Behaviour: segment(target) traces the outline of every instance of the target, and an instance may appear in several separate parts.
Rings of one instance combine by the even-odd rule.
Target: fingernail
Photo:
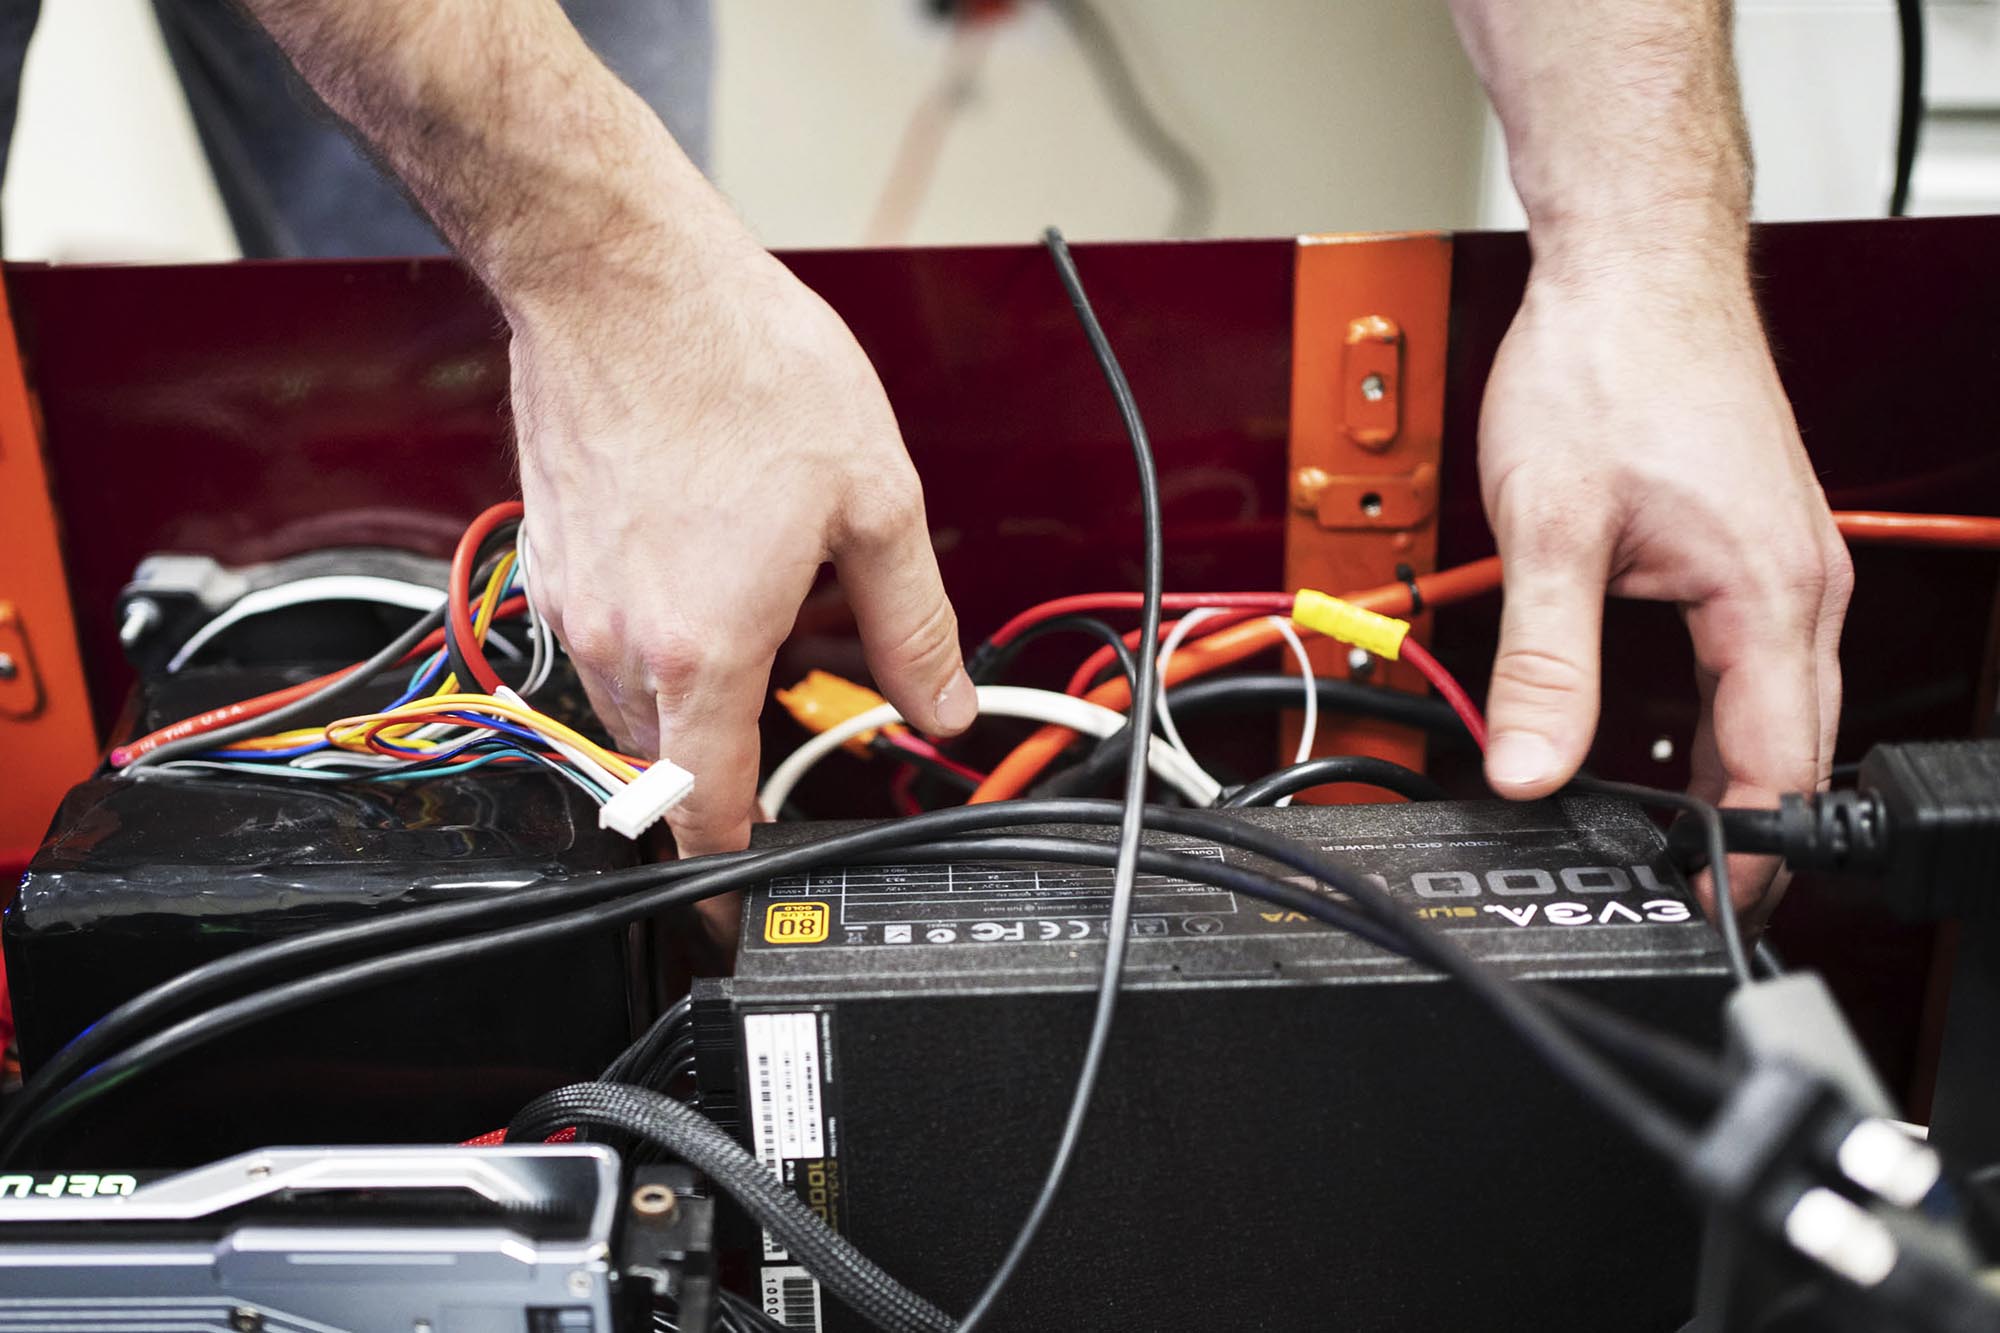
[[[956,670],[951,680],[937,696],[934,711],[936,731],[947,734],[957,734],[970,726],[977,716],[977,698],[973,683],[962,667]]]
[[[1546,782],[1554,774],[1557,764],[1557,755],[1547,740],[1533,732],[1510,732],[1494,737],[1487,751],[1485,765],[1489,780],[1497,787],[1528,787]]]

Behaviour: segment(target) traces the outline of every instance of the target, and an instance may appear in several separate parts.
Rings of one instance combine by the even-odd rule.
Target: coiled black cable
[[[520,1110],[508,1127],[509,1142],[539,1142],[565,1126],[606,1130],[661,1148],[698,1170],[731,1196],[833,1295],[881,1328],[896,1333],[949,1333],[958,1326],[951,1316],[905,1287],[843,1239],[726,1131],[679,1101],[649,1090],[611,1083],[581,1083],[551,1091]]]

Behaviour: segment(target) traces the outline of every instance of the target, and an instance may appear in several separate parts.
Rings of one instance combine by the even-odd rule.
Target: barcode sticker
[[[810,1012],[758,1013],[744,1016],[744,1038],[751,1092],[751,1125],[755,1154],[780,1182],[786,1182],[786,1161],[822,1159],[826,1152],[821,1090],[821,1065],[817,1014]],[[790,1257],[767,1230],[763,1247],[766,1260]]]
[[[763,1270],[762,1296],[764,1310],[767,1316],[788,1328],[805,1329],[817,1333],[821,1326],[820,1283],[802,1268],[766,1266]]]

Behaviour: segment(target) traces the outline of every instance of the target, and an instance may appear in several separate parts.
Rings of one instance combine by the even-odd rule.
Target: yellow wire
[[[280,750],[323,739],[337,748],[372,754],[361,732],[385,718],[428,713],[445,707],[457,711],[486,712],[511,720],[543,737],[555,736],[587,754],[606,769],[630,781],[640,771],[573,730],[532,709],[518,708],[488,695],[459,693],[456,674],[448,672],[433,693],[394,710],[341,719],[322,728],[302,728],[241,740],[227,748],[241,751]],[[483,592],[473,623],[474,642],[484,643],[519,555],[511,550],[500,558]],[[440,748],[445,742],[412,736],[427,722],[415,722],[382,729],[375,734],[407,748],[428,750]]]
[[[324,729],[327,740],[338,747],[366,751],[366,744],[360,733],[384,720],[408,716],[420,716],[440,709],[496,716],[514,722],[542,737],[560,739],[614,774],[630,782],[641,770],[565,725],[530,708],[516,706],[502,699],[482,694],[435,695],[388,711],[338,720]]]

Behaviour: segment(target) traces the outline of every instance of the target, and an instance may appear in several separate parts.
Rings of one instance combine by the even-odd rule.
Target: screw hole
[[[1360,498],[1359,505],[1361,512],[1366,516],[1372,518],[1379,517],[1383,510],[1383,502],[1380,494],[1372,491],[1363,494]]]

